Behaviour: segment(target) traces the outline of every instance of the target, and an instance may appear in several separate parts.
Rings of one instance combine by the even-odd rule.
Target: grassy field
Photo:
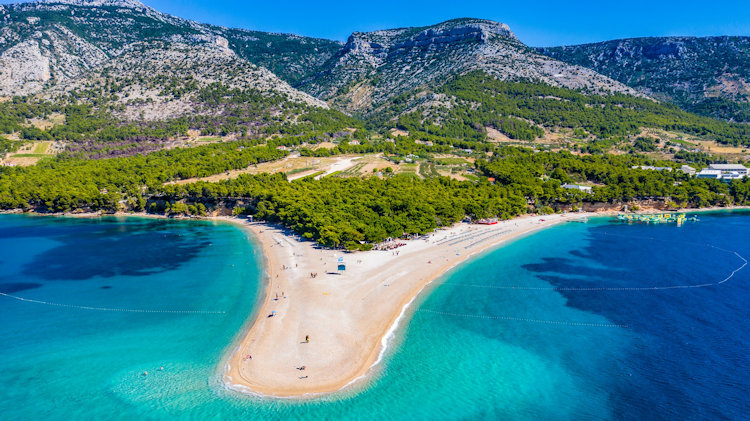
[[[49,148],[50,144],[50,142],[39,142],[35,144],[33,149],[32,154],[37,155],[45,155],[47,152]]]
[[[56,153],[50,141],[38,141],[40,142],[27,143],[20,147],[17,152],[9,154],[7,159],[4,160],[4,163],[20,166],[29,166],[34,165],[40,161],[41,159],[53,157]]]
[[[199,137],[193,140],[196,142],[201,143],[206,143],[217,142],[223,140],[223,138],[219,137],[203,136],[205,137]]]
[[[16,158],[39,158],[48,157],[49,155],[42,153],[23,153],[19,154],[14,154],[13,157]]]
[[[304,172],[309,171],[314,169],[314,167],[302,167],[300,168],[296,168],[286,172],[287,175],[292,175]]]

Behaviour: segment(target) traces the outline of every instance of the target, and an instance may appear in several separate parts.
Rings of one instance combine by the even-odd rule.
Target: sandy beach
[[[521,235],[565,221],[595,215],[577,213],[542,216],[526,216],[492,225],[458,224],[450,228],[439,230],[422,239],[398,241],[402,245],[394,249],[352,253],[318,248],[312,242],[300,240],[281,228],[265,224],[244,224],[260,239],[266,259],[267,291],[256,319],[227,362],[223,377],[227,387],[247,393],[278,397],[307,397],[335,392],[364,379],[381,358],[390,338],[416,296],[431,282],[453,267],[475,255]],[[345,272],[337,270],[340,257],[346,266]]]

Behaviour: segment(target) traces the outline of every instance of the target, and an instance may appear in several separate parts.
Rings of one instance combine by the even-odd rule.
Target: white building
[[[680,169],[680,171],[689,175],[694,175],[696,174],[696,170],[692,167],[687,165],[682,165]]]
[[[590,194],[593,193],[592,187],[579,185],[571,184],[566,183],[566,184],[561,185],[562,188],[582,191]]]
[[[726,174],[727,175],[731,175],[732,173],[736,173],[740,174],[740,178],[745,177],[749,175],[749,169],[741,164],[710,164],[709,167],[710,170],[716,170],[720,171],[722,175]]]
[[[674,169],[671,167],[666,167],[646,166],[633,166],[630,168],[635,169],[649,170],[656,171],[668,171],[670,172]]]
[[[699,178],[720,179],[722,178],[722,172],[719,170],[708,169],[704,169],[699,172],[696,173],[696,177]]]
[[[723,173],[721,179],[723,180],[727,180],[727,181],[744,179],[748,175],[737,172],[732,172],[730,173]]]

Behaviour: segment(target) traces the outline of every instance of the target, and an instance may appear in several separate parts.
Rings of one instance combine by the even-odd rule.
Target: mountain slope
[[[293,88],[265,68],[258,67],[240,58],[231,50],[213,45],[190,45],[172,42],[155,41],[148,43],[132,43],[121,54],[95,69],[84,77],[45,91],[44,96],[53,99],[64,99],[68,93],[80,100],[95,94],[93,98],[107,97],[116,111],[115,115],[125,120],[156,120],[180,117],[187,114],[218,115],[223,109],[213,101],[209,104],[207,100],[202,98],[202,91],[212,88],[256,93],[255,103],[266,97],[266,105],[272,107],[268,99],[274,98],[273,107],[281,107],[285,101],[314,107],[329,108],[325,103]]]
[[[655,97],[673,102],[685,109],[707,115],[738,121],[750,122],[750,37],[654,37],[646,38],[625,39],[589,44],[537,49],[542,53],[559,60],[589,68]]]
[[[318,75],[300,84],[299,88],[350,112],[366,113],[388,99],[421,86],[443,82],[454,76],[480,70],[506,80],[531,80],[564,87],[592,92],[617,92],[637,94],[634,90],[589,69],[567,64],[539,54],[521,43],[505,24],[486,20],[465,18],[453,20],[422,28],[405,28],[353,34],[341,51],[329,60]]]
[[[277,57],[246,49],[254,42],[250,32],[207,26],[163,14],[132,0],[57,0],[0,7],[0,101],[19,94],[27,97],[0,103],[0,133],[26,140],[56,140],[64,143],[66,152],[80,156],[94,158],[145,153],[195,140],[199,136],[221,136],[225,139],[264,139],[270,135],[316,136],[323,140],[344,128],[359,124],[338,112],[330,109],[326,103],[292,87],[267,69],[254,64],[230,48],[236,42],[245,42],[244,56],[259,56],[271,64],[277,61],[299,64],[286,66],[289,75],[308,70],[318,61],[324,61],[325,51],[319,58],[314,42],[302,37],[271,34],[257,41],[272,49],[275,41],[283,44]]]
[[[49,0],[44,2],[0,6],[0,96],[24,95],[41,91],[44,87],[66,82],[83,74],[126,51],[129,45],[138,42],[165,41],[197,46],[208,45],[231,49],[239,57],[272,70],[282,78],[293,83],[311,73],[341,47],[339,42],[281,34],[271,34],[205,25],[161,13],[134,0]]]

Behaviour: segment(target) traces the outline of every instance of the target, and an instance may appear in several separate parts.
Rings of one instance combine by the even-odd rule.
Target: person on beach
[[[305,340],[306,343],[309,343],[309,335],[306,335]]]

